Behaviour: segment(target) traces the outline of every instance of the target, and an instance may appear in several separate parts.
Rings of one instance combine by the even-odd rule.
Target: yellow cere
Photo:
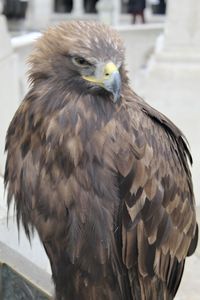
[[[115,72],[119,70],[118,69],[114,63],[110,62],[106,64],[103,70],[103,77],[101,78],[97,78],[94,76],[83,76],[84,79],[91,82],[96,83],[103,86],[104,81],[109,78],[110,75]]]
[[[114,72],[118,71],[118,69],[114,63],[110,62],[108,63],[107,63],[104,69],[104,75],[108,75],[106,74],[110,75]]]

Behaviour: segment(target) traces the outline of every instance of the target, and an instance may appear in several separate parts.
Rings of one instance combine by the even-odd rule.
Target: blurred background
[[[116,28],[123,39],[126,49],[126,65],[129,72],[130,82],[134,90],[150,104],[165,114],[180,127],[185,134],[189,142],[194,160],[192,171],[197,207],[197,216],[200,221],[200,186],[199,182],[200,174],[200,0],[78,0],[0,0],[0,262],[8,262],[11,266],[49,294],[51,294],[52,288],[50,277],[50,269],[48,261],[36,234],[31,247],[22,230],[20,232],[20,244],[14,218],[14,212],[11,211],[7,224],[7,215],[3,184],[3,177],[5,160],[4,145],[6,130],[13,115],[27,91],[28,86],[26,73],[27,69],[26,60],[32,49],[35,41],[49,25],[73,19],[94,20],[108,24]],[[199,247],[195,255],[186,261],[186,268],[180,290],[175,300],[200,300],[200,252]],[[136,9],[134,3],[138,1]]]

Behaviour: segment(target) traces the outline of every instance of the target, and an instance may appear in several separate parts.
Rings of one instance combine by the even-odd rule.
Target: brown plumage
[[[152,108],[135,94],[130,88],[124,65],[124,52],[121,41],[115,31],[103,25],[89,22],[69,22],[49,29],[37,43],[35,50],[30,59],[30,90],[17,111],[9,127],[6,141],[7,161],[5,173],[5,182],[8,192],[8,207],[14,198],[18,224],[22,221],[27,235],[31,239],[32,230],[36,228],[50,261],[54,280],[57,300],[168,300],[174,298],[183,273],[185,258],[193,253],[197,245],[198,228],[196,222],[193,190],[188,160],[191,162],[191,156],[181,131],[163,115]]]

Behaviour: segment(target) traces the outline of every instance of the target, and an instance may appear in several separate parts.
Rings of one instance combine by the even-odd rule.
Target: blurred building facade
[[[7,18],[9,20],[14,20],[16,28],[20,28],[21,29],[19,25],[22,20],[26,18],[27,23],[23,23],[24,28],[31,29],[41,29],[45,27],[50,22],[63,19],[78,18],[101,19],[105,22],[114,25],[120,24],[120,15],[129,13],[129,5],[131,0],[59,0],[0,0],[0,3],[2,3],[3,9],[3,13]],[[146,0],[147,7],[151,8],[153,14],[164,14],[166,5],[165,0]]]

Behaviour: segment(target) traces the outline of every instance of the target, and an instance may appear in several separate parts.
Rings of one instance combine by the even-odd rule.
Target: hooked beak
[[[84,79],[98,85],[102,87],[113,95],[113,102],[115,103],[120,99],[121,83],[121,77],[117,67],[112,62],[108,62],[103,68],[102,72],[95,72],[98,74],[104,74],[100,76],[83,76]]]

